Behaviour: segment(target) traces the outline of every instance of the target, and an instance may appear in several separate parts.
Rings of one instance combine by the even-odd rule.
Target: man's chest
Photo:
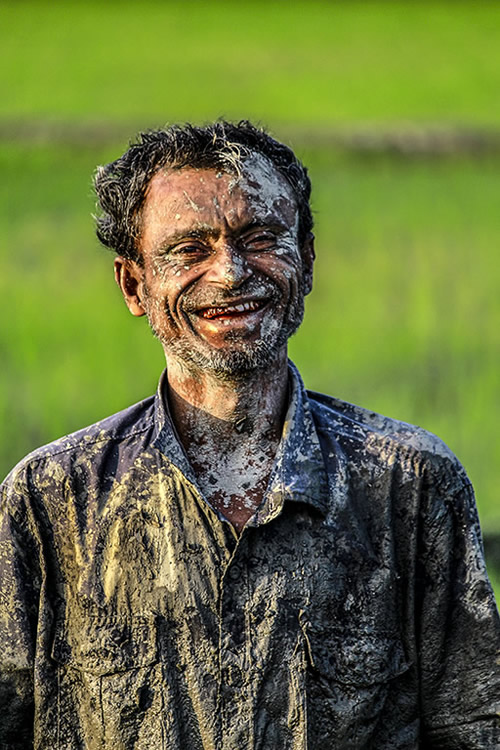
[[[219,451],[207,440],[202,451],[194,444],[187,447],[187,454],[196,477],[201,496],[213,508],[233,525],[239,533],[263,501],[274,464],[277,445],[269,440],[261,440],[252,435],[250,439],[241,438],[235,445],[225,446],[225,450]]]
[[[267,498],[266,504],[278,503],[278,510],[259,525],[249,525],[239,537],[177,472],[152,473],[138,467],[111,497],[98,519],[86,519],[87,533],[76,534],[71,529],[72,512],[68,512],[56,536],[54,568],[59,570],[58,597],[65,607],[56,612],[53,658],[62,665],[69,686],[81,674],[88,674],[93,686],[114,695],[119,680],[128,686],[120,693],[122,701],[153,684],[162,685],[160,696],[172,695],[172,712],[189,697],[196,705],[197,721],[210,736],[228,737],[226,747],[245,746],[252,730],[245,716],[275,731],[274,746],[291,747],[287,726],[295,726],[296,737],[313,736],[319,726],[350,743],[351,730],[368,714],[377,715],[377,707],[386,694],[388,683],[400,675],[405,680],[409,664],[402,636],[403,588],[398,581],[399,571],[387,542],[374,547],[367,535],[378,538],[378,529],[367,530],[359,518],[328,518],[306,504]],[[163,714],[155,703],[149,712],[159,719]],[[117,710],[110,696],[109,715]],[[361,695],[363,711],[356,715]]]
[[[116,497],[111,498],[105,511],[86,533],[75,534],[64,524],[56,538],[55,551],[61,597],[118,615],[122,613],[158,614],[183,628],[193,614],[200,637],[217,644],[225,608],[233,625],[227,626],[240,641],[298,628],[301,618],[317,633],[341,632],[344,627],[363,633],[382,627],[385,633],[395,630],[407,575],[394,551],[400,543],[396,530],[386,526],[382,535],[360,523],[360,518],[330,520],[303,503],[286,502],[275,518],[261,525],[248,525],[238,539],[229,523],[221,519],[194,487],[172,472],[154,485],[137,476],[133,490],[122,488]],[[275,497],[266,499],[266,503],[278,502]]]

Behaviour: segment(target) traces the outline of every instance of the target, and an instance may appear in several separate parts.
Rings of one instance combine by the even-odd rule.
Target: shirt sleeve
[[[423,747],[444,749],[490,750],[500,747],[500,726],[498,716],[500,689],[499,661],[500,625],[492,589],[486,573],[480,530],[472,487],[458,461],[444,467],[436,478],[428,483],[426,495],[429,503],[423,510],[421,519],[422,543],[417,574],[419,639],[419,656],[423,734]]]
[[[35,525],[28,508],[26,483],[13,473],[0,488],[0,710],[0,748],[7,747],[11,750],[32,748],[34,704],[33,676],[40,583],[39,549]]]

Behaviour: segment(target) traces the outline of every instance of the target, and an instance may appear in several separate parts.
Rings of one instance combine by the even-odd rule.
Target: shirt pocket
[[[57,666],[57,698],[59,734],[57,748],[85,747],[91,750],[99,748],[125,746],[134,737],[134,750],[150,748],[150,741],[157,742],[157,747],[162,748],[161,716],[163,700],[158,660],[156,628],[154,618],[135,616],[124,618],[85,614],[67,625],[57,626],[53,640],[51,655]]]
[[[385,683],[404,673],[410,666],[406,660],[400,641],[394,638],[370,634],[355,636],[344,633],[331,635],[319,633],[306,629],[305,633],[310,667],[333,683],[338,682],[347,685],[365,686]]]
[[[98,615],[84,616],[67,627],[57,627],[53,641],[51,656],[57,663],[74,667],[94,675],[106,675],[146,666],[155,663],[157,659],[156,630],[153,618],[136,616],[129,618],[114,618]]]
[[[373,741],[377,727],[393,710],[391,694],[397,695],[399,682],[411,667],[406,658],[399,638],[371,632],[363,632],[355,635],[336,631],[322,632],[306,625],[302,627],[305,639],[308,665],[307,690],[307,708],[310,740],[315,747],[329,747],[328,742],[334,737],[339,747],[363,747]]]

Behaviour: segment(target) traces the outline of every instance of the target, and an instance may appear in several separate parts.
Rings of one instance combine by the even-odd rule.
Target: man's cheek
[[[297,272],[302,266],[302,257],[296,243],[292,242],[288,243],[284,243],[278,247],[275,254],[277,271],[280,267],[286,269],[290,272]]]

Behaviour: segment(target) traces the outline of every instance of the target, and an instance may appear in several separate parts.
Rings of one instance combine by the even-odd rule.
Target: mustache
[[[243,298],[267,299],[270,301],[277,300],[280,295],[278,286],[269,280],[250,279],[236,289],[229,289],[195,290],[191,293],[187,293],[184,298],[182,305],[182,309],[186,312],[196,312],[202,308],[215,307],[219,307]]]

